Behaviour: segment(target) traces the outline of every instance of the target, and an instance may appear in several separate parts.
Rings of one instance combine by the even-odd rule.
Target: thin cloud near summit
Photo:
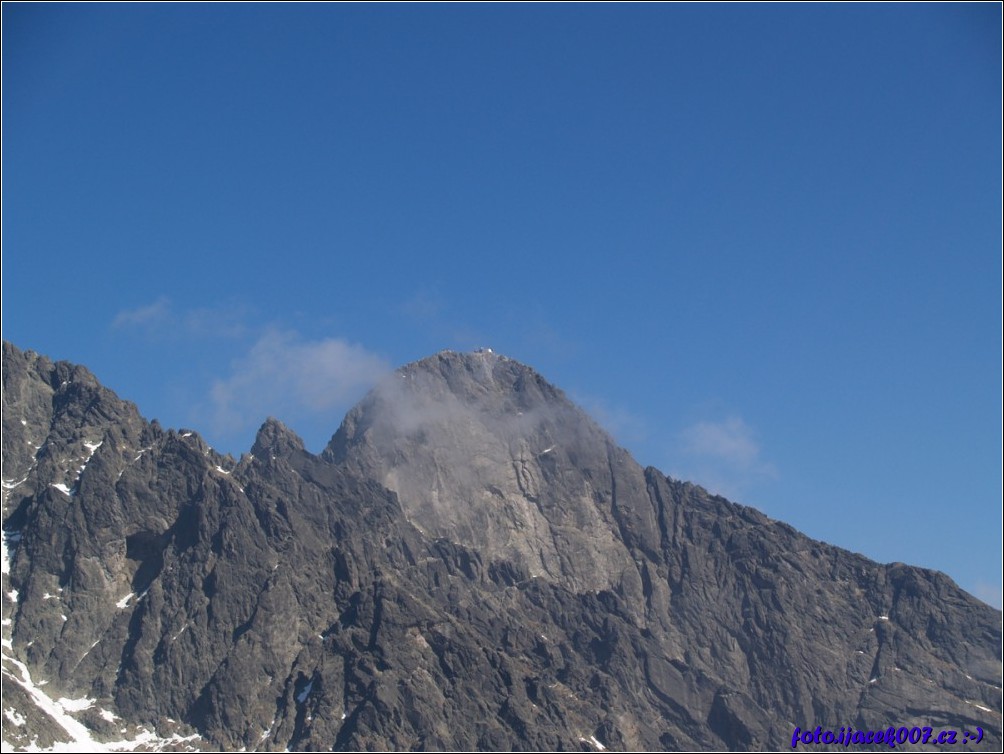
[[[759,483],[776,479],[779,474],[774,464],[764,459],[761,445],[753,428],[740,416],[732,415],[720,421],[701,420],[683,429],[678,436],[677,457],[688,465],[684,472],[674,472],[682,478],[693,478],[712,491],[742,500],[750,488]]]
[[[210,392],[214,423],[218,431],[225,432],[243,429],[269,415],[292,419],[344,409],[391,369],[387,360],[362,346],[340,338],[331,337],[318,340],[306,340],[296,331],[272,326],[265,329],[246,354],[233,361],[229,375],[213,382]]]

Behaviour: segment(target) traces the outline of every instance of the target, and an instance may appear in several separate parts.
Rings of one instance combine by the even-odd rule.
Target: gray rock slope
[[[147,748],[425,750],[789,749],[794,727],[881,729],[894,725],[983,731],[986,751],[1001,745],[1001,614],[961,590],[943,574],[899,564],[884,565],[804,536],[785,524],[639,465],[557,389],[530,368],[495,354],[443,352],[400,369],[353,409],[321,455],[307,453],[298,437],[272,418],[261,427],[251,452],[238,461],[214,452],[195,432],[165,430],[96,382],[88,370],[3,344],[3,675],[4,740],[14,748],[71,740],[146,742]]]

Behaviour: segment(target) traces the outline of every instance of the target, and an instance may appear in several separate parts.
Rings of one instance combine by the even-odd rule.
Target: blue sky
[[[901,561],[945,571],[969,591],[1001,605],[1001,5],[935,5],[249,5],[3,4],[3,337],[16,345],[85,364],[107,385],[167,426],[197,428],[222,451],[246,452],[263,417],[276,414],[319,451],[353,402],[386,370],[445,348],[490,347],[532,365],[595,415],[644,464],[702,483],[819,538],[884,562]]]

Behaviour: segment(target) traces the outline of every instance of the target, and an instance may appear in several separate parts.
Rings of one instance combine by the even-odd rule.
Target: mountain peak
[[[3,354],[3,564],[1,581],[4,748],[60,745],[92,750],[108,743],[217,749],[575,749],[780,749],[796,724],[853,719],[864,730],[886,725],[984,728],[989,747],[1000,747],[1000,615],[938,574],[898,564],[886,566],[806,537],[781,523],[638,465],[562,393],[529,367],[489,352],[437,354],[399,369],[352,410],[321,458],[305,452],[299,438],[274,418],[261,425],[250,460],[235,465],[216,455],[191,431],[164,431],[73,366],[5,346]]]
[[[257,457],[276,456],[285,456],[291,452],[304,450],[304,445],[302,439],[275,417],[268,417],[258,430],[255,441],[250,452]]]
[[[478,549],[492,558],[520,563],[530,574],[556,580],[579,590],[594,590],[618,586],[623,572],[632,568],[629,556],[617,536],[615,488],[644,489],[643,470],[598,425],[532,368],[485,349],[467,353],[444,351],[401,368],[377,387],[349,413],[325,453],[332,460],[352,466],[396,493],[409,520],[424,532]]]
[[[511,389],[519,376],[532,375],[539,378],[536,372],[529,366],[495,352],[489,348],[480,348],[473,351],[465,352],[445,350],[406,365],[397,370],[396,374],[409,378],[419,373],[440,375],[449,386],[459,385],[466,381],[471,381],[496,389]]]

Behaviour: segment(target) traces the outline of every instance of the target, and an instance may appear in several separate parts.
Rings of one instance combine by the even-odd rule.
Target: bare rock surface
[[[891,725],[983,730],[986,751],[1001,745],[1001,614],[963,591],[943,574],[899,564],[882,564],[806,537],[781,522],[639,465],[560,391],[527,366],[490,352],[438,354],[400,369],[350,412],[322,454],[311,455],[297,436],[275,419],[265,421],[250,452],[238,460],[215,452],[192,430],[164,430],[81,368],[3,344],[3,736],[16,748],[85,740],[137,749],[420,750],[776,749],[790,747],[794,727],[884,729]]]

